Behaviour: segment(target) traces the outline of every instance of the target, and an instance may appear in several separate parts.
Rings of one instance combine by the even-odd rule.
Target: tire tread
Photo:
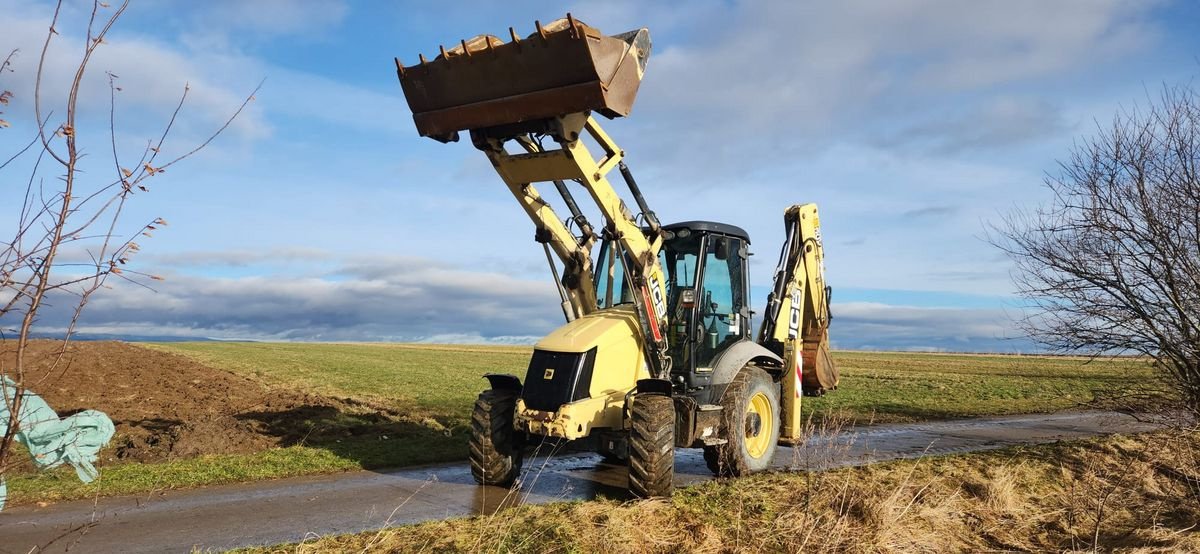
[[[471,436],[469,443],[469,457],[472,476],[479,483],[485,485],[511,486],[519,475],[523,460],[522,441],[513,426],[513,417],[518,394],[514,391],[508,391],[491,389],[481,393],[477,399],[472,413]]]
[[[653,394],[634,395],[631,417],[631,428],[629,446],[629,488],[633,495],[644,498],[670,496],[673,489],[674,455],[674,431],[675,417],[673,400],[668,396]]]

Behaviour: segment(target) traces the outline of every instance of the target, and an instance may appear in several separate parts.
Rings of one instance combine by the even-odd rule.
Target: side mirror
[[[729,242],[727,238],[722,237],[716,239],[716,243],[714,249],[714,254],[717,260],[727,260],[729,256]]]

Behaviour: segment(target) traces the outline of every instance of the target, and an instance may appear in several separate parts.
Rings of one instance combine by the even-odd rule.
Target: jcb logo
[[[657,318],[661,319],[665,317],[666,313],[665,299],[662,290],[662,286],[659,280],[651,277],[650,282],[650,287],[653,305]]]
[[[795,338],[798,334],[800,323],[800,307],[802,300],[802,295],[800,290],[797,290],[792,293],[791,298],[789,325],[789,331],[788,338]]]

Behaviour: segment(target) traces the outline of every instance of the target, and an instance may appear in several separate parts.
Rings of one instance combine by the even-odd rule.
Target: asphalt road
[[[475,485],[465,464],[436,465],[390,471],[345,473],[124,497],[62,503],[41,507],[29,506],[11,507],[0,514],[0,552],[189,552],[196,548],[219,550],[243,546],[297,542],[316,535],[357,532],[389,526],[464,515],[492,513],[514,503],[534,503],[593,498],[598,495],[625,498],[626,468],[602,463],[598,455],[573,453],[528,459],[522,485],[517,491]],[[1081,412],[864,427],[829,435],[817,434],[805,444],[794,448],[779,448],[773,465],[780,470],[816,470],[896,459],[984,450],[1016,445],[1150,430],[1153,426],[1116,413]],[[712,479],[698,450],[680,450],[676,454],[676,483],[681,487]]]

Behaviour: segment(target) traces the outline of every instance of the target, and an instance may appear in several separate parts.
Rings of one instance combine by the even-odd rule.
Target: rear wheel
[[[770,465],[776,449],[780,431],[779,388],[767,373],[758,367],[748,366],[740,371],[726,389],[722,398],[721,437],[728,441],[724,444],[705,448],[704,457],[710,470],[720,476],[739,476],[767,469]]]
[[[469,456],[472,476],[479,483],[485,485],[511,486],[519,475],[523,461],[523,437],[515,430],[513,422],[518,393],[514,391],[491,389],[480,394],[474,406]]]
[[[631,430],[629,444],[629,488],[634,495],[644,498],[670,495],[673,488],[674,450],[674,426],[675,422],[674,403],[669,396],[654,394],[640,394],[634,396],[631,413]]]

